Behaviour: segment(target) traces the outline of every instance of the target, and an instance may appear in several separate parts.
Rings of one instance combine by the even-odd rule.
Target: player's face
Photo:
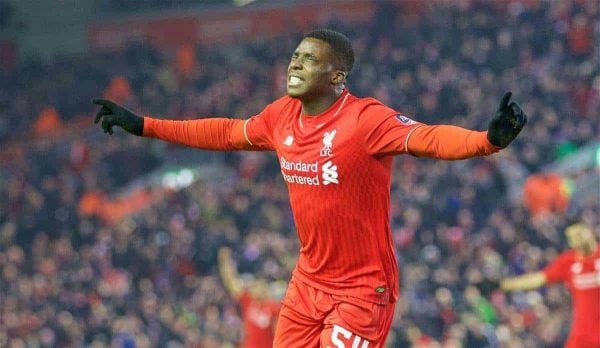
[[[311,38],[305,38],[298,46],[294,52],[288,67],[287,86],[287,92],[289,96],[305,101],[328,94],[332,91],[335,85],[333,80],[337,72],[335,69],[335,58],[331,47],[327,43],[317,39]]]
[[[567,228],[566,233],[568,243],[571,248],[586,253],[593,251],[592,249],[595,247],[596,241],[593,232],[588,228],[579,225]]]

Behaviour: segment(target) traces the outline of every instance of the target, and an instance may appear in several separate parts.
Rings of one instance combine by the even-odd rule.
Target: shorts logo
[[[352,342],[351,348],[369,348],[369,342],[365,339],[338,325],[334,325],[331,337],[332,342],[336,348],[350,348],[350,346],[345,344],[344,340],[349,343]]]
[[[397,114],[399,115],[396,115],[396,119],[400,121],[402,123],[406,125],[412,125],[417,123],[413,120],[401,114]]]
[[[333,138],[335,137],[336,133],[336,129],[333,130],[329,132],[325,132],[323,135],[323,147],[320,151],[320,156],[331,156],[332,154]]]

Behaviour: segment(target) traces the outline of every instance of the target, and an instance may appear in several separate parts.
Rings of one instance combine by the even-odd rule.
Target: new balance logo
[[[288,146],[288,147],[292,145],[294,141],[294,137],[290,135],[288,135],[283,142],[284,145]]]
[[[339,184],[338,177],[337,166],[333,164],[331,160],[323,164],[322,169],[322,173],[323,185],[334,184]]]

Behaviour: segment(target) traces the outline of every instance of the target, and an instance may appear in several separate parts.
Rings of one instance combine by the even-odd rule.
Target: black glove
[[[94,123],[96,124],[102,119],[102,127],[105,133],[113,134],[112,127],[116,125],[122,128],[132,134],[140,136],[143,134],[144,119],[125,108],[116,104],[109,100],[101,99],[93,99],[92,102],[97,105],[101,105],[102,107],[96,115]]]
[[[509,103],[512,93],[507,91],[502,98],[499,107],[490,123],[489,122],[487,138],[494,145],[503,148],[509,145],[517,136],[527,122],[527,116],[516,102]]]

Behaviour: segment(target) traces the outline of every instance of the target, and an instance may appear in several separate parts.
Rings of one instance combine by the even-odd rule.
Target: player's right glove
[[[101,121],[101,125],[105,133],[113,134],[113,126],[118,126],[132,134],[140,136],[143,134],[144,121],[143,117],[138,116],[129,110],[109,100],[101,99],[93,99],[92,101],[94,104],[102,106],[96,115],[94,123],[97,123]]]
[[[517,136],[527,122],[527,116],[521,108],[516,102],[509,103],[512,93],[507,91],[502,98],[499,107],[490,123],[489,122],[487,138],[494,145],[503,148],[509,145]]]

